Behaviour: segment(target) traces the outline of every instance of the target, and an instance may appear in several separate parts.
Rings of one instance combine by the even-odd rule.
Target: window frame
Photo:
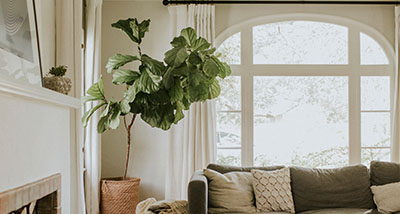
[[[390,76],[390,110],[384,112],[390,112],[391,116],[391,122],[390,127],[392,130],[393,118],[393,102],[395,66],[395,54],[392,46],[384,36],[373,28],[365,24],[346,18],[321,14],[291,13],[289,14],[282,14],[256,18],[235,25],[228,28],[218,35],[216,39],[216,48],[230,36],[240,32],[241,64],[231,66],[233,76],[239,76],[241,80],[241,147],[225,147],[216,149],[241,149],[241,166],[253,166],[254,158],[254,153],[253,149],[254,141],[253,82],[254,76],[344,76],[348,77],[349,85],[348,89],[349,109],[349,165],[360,164],[361,160],[362,148],[368,148],[361,145],[361,112],[375,112],[373,111],[361,111],[361,76]],[[287,21],[297,21],[295,20],[322,22],[344,26],[348,28],[348,64],[341,64],[337,65],[331,64],[253,64],[253,27],[264,24]],[[361,32],[369,36],[377,42],[382,48],[390,64],[384,65],[362,65],[360,57],[360,34]],[[400,145],[394,145],[391,136],[391,161],[399,161],[399,152],[395,149]]]

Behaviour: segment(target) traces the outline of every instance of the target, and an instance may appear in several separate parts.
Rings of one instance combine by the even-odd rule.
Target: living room
[[[19,0],[0,0],[0,8],[0,180],[0,214],[19,213],[57,213],[86,214],[131,213],[143,214],[160,213],[322,213],[400,213],[400,94],[399,55],[400,23],[398,2],[389,0],[334,1],[330,0],[291,1],[281,0],[186,1],[138,0]]]

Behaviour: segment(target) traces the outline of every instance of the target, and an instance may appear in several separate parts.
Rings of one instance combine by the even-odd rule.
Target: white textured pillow
[[[291,190],[290,181],[290,172],[289,168],[284,168],[279,170],[271,171],[251,170],[253,177],[253,185],[256,201],[257,212],[263,212],[282,211],[291,213],[295,213],[294,204]]]
[[[209,202],[210,208],[208,209],[209,213],[233,213],[237,212],[244,213],[253,213],[257,211],[254,205],[254,196],[252,184],[252,176],[250,172],[231,172],[223,174],[210,169],[204,169],[203,171],[209,182],[208,187],[208,192]]]
[[[400,182],[377,186],[371,186],[372,193],[374,194],[374,201],[377,206],[378,210],[383,213],[389,213],[396,212],[400,211]]]

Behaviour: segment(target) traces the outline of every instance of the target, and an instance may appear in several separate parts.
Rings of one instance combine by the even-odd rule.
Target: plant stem
[[[138,46],[137,46],[140,58],[142,57],[142,54],[141,49],[139,43]]]
[[[126,157],[125,168],[124,173],[123,180],[126,180],[127,176],[128,165],[129,163],[130,152],[131,136],[131,129],[135,120],[136,116],[136,114],[133,114],[132,118],[129,124],[126,128],[127,134],[127,146]]]

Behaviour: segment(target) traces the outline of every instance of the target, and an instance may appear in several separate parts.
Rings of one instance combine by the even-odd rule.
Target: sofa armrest
[[[208,182],[202,170],[199,170],[194,173],[189,183],[188,188],[188,196],[189,214],[207,214],[208,212]]]

